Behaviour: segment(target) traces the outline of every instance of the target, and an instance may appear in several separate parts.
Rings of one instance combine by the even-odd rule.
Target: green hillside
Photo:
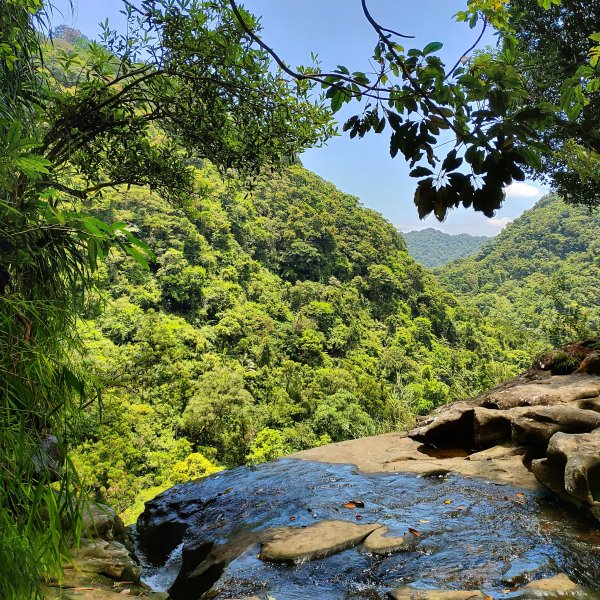
[[[440,267],[450,262],[470,256],[476,253],[485,243],[489,242],[493,238],[485,236],[474,236],[464,233],[454,235],[448,234],[433,228],[427,228],[422,230],[406,232],[402,234],[405,240],[409,254],[419,263],[430,268]]]
[[[437,270],[440,281],[450,290],[469,299],[497,325],[513,325],[521,334],[524,344],[539,350],[571,341],[597,335],[600,322],[600,279],[597,274],[600,263],[600,215],[581,207],[575,207],[554,196],[547,196],[513,222],[489,244],[473,257]]]
[[[103,295],[80,328],[89,350],[87,369],[94,374],[102,391],[102,413],[89,408],[74,457],[80,473],[99,499],[107,500],[130,520],[159,489],[224,466],[258,462],[311,446],[396,429],[439,404],[467,396],[507,378],[528,363],[527,354],[513,350],[504,331],[490,329],[478,313],[440,289],[433,277],[409,257],[401,236],[388,221],[298,165],[262,180],[250,195],[221,180],[209,164],[197,172],[197,196],[184,211],[143,190],[107,194],[92,212],[105,220],[124,221],[152,247],[157,257],[149,272],[125,256],[112,256],[100,272]]]

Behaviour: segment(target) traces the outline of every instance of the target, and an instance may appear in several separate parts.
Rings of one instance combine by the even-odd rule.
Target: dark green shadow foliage
[[[475,254],[481,247],[493,238],[485,236],[474,236],[463,233],[454,236],[432,228],[427,228],[422,230],[406,232],[402,234],[410,254],[419,263],[430,268],[442,266],[450,262]]]

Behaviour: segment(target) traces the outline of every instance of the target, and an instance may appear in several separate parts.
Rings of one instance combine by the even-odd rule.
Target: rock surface
[[[566,375],[553,376],[546,373],[530,372],[506,384],[470,400],[442,407],[423,419],[421,425],[404,435],[397,433],[339,443],[298,453],[292,456],[303,459],[343,463],[356,463],[361,470],[372,472],[396,470],[427,475],[450,472],[533,489],[537,486],[534,478],[559,495],[562,499],[589,510],[600,521],[600,377],[579,372]],[[452,455],[451,449],[457,445],[472,450],[470,456]]]
[[[541,486],[535,477],[523,464],[524,449],[518,449],[508,446],[498,446],[466,456],[462,455],[445,458],[436,458],[435,447],[426,445],[409,437],[404,431],[354,440],[345,441],[300,452],[290,455],[294,458],[339,464],[356,464],[359,469],[366,473],[404,472],[427,476],[443,475],[451,472],[526,489],[540,489]],[[433,449],[433,457],[425,453],[429,449]]]
[[[390,592],[389,596],[391,600],[471,600],[484,599],[485,595],[479,591],[455,590],[418,590],[408,587],[404,587]]]
[[[291,563],[322,558],[355,546],[362,542],[377,529],[382,527],[378,524],[364,524],[360,525],[346,521],[321,521],[313,525],[305,528],[293,527],[274,533],[273,536],[263,541],[259,555],[262,560],[274,562]]]
[[[128,581],[135,582],[139,580],[141,573],[140,566],[133,558],[125,546],[118,542],[99,539],[82,541],[79,548],[73,551],[72,557],[76,571],[87,573],[96,573],[108,576],[116,581]]]
[[[590,511],[600,521],[600,377],[577,372],[569,375],[547,376],[540,380],[525,382],[520,379],[468,401],[438,409],[419,427],[409,433],[411,439],[432,444],[448,444],[459,438],[462,443],[481,448],[493,444],[509,444],[523,449],[526,461],[533,458],[532,471],[538,480],[565,500]]]
[[[90,502],[83,509],[82,537],[79,547],[71,550],[71,561],[65,564],[63,580],[48,588],[45,593],[48,598],[95,600],[109,599],[125,595],[164,600],[166,594],[155,594],[146,586],[140,583],[141,567],[131,552],[131,542],[125,530],[123,523],[114,510],[105,505]]]
[[[537,478],[556,493],[564,500],[588,509],[600,521],[600,429],[596,429],[590,433],[571,435],[563,433],[557,433],[551,439],[547,449],[546,458],[532,461],[532,469]]]
[[[545,598],[555,600],[595,600],[599,596],[592,591],[577,585],[565,574],[560,574],[550,578],[532,581],[514,594],[514,590],[506,590],[506,594],[510,594],[509,597],[521,600],[541,600]],[[396,589],[388,594],[390,600],[471,600],[492,598],[484,592],[479,590],[419,590],[409,586]]]
[[[575,591],[581,589],[569,577],[564,574],[560,574],[550,578],[536,580],[531,582],[525,586],[526,589],[553,592],[562,592]]]
[[[379,527],[368,536],[364,541],[362,547],[364,551],[376,555],[386,555],[398,551],[407,551],[414,550],[417,544],[414,540],[409,540],[403,537],[397,536],[392,536],[388,535],[389,529],[386,527]]]

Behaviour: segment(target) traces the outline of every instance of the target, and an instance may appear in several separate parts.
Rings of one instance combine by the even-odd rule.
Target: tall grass
[[[77,412],[82,386],[73,366],[77,345],[72,333],[86,282],[85,262],[78,241],[59,223],[51,221],[50,199],[43,196],[43,178],[49,166],[35,156],[41,83],[37,75],[40,56],[38,28],[44,21],[44,3],[40,0],[0,0],[0,599],[5,600],[29,600],[41,597],[41,584],[46,579],[58,577],[69,546],[79,536],[81,499],[75,472],[65,455],[71,416]],[[58,464],[60,473],[44,467],[42,445],[49,435],[57,436],[63,457]]]
[[[62,564],[67,556],[69,544],[76,542],[79,534],[81,497],[75,471],[66,457],[66,446],[72,413],[77,412],[78,394],[81,390],[77,376],[73,373],[70,363],[75,342],[67,337],[66,306],[59,306],[56,302],[24,300],[22,294],[6,294],[0,299],[0,598],[8,600],[23,600],[41,597],[41,583],[46,579],[60,577]],[[43,448],[44,439],[51,435],[57,436],[62,458],[58,462],[59,472],[46,466]]]

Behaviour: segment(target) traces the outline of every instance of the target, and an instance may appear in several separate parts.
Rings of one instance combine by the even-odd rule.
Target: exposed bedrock
[[[534,460],[532,464],[532,470],[538,479],[562,498],[579,506],[587,508],[600,521],[600,428],[592,432],[573,435],[562,433],[555,434],[551,439],[547,449],[545,458]]]
[[[409,437],[416,441],[439,448],[458,445],[476,451],[509,445],[521,450],[526,464],[533,460],[531,467],[537,479],[565,500],[589,509],[596,518],[600,519],[600,377],[579,371],[571,374],[554,376],[545,373],[531,372],[471,400],[439,408],[421,421],[421,425],[410,432]],[[593,363],[595,357],[590,354],[588,362]]]

